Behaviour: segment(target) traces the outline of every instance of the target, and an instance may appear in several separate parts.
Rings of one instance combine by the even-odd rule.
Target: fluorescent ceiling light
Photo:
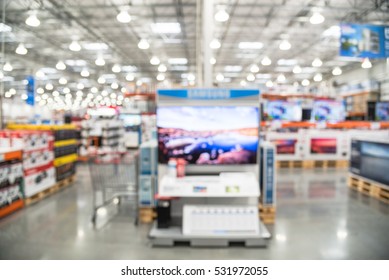
[[[261,42],[240,42],[238,46],[240,50],[241,49],[252,49],[256,50],[264,48],[263,47],[263,43]]]
[[[314,12],[310,18],[310,23],[316,25],[316,24],[320,24],[324,22],[325,20],[324,16],[320,13],[318,12]]]
[[[251,73],[247,75],[249,76],[246,77],[247,80],[251,82],[255,80],[255,76]]]
[[[64,62],[62,61],[58,61],[56,65],[56,68],[59,70],[65,70],[66,68],[66,66]]]
[[[73,40],[69,46],[69,49],[72,51],[77,52],[81,50],[81,46],[77,41]]]
[[[85,87],[85,85],[84,84],[80,82],[80,83],[77,84],[77,89],[80,90],[84,89]]]
[[[131,21],[131,17],[129,13],[128,12],[128,8],[130,7],[124,7],[126,8],[122,8],[120,12],[118,14],[116,18],[120,23],[129,23]]]
[[[63,85],[67,84],[67,82],[66,78],[62,77],[59,79],[59,84]]]
[[[301,85],[304,86],[308,86],[310,83],[311,82],[307,79],[303,79],[305,80],[302,80]]]
[[[114,64],[112,68],[112,72],[117,73],[121,72],[121,66],[118,64]]]
[[[158,81],[162,81],[165,80],[165,75],[161,73],[159,73],[156,78]]]
[[[3,71],[9,72],[13,70],[13,66],[9,63],[11,62],[6,62],[3,67]]]
[[[242,66],[236,65],[227,65],[224,67],[224,71],[227,72],[238,72],[242,71]]]
[[[260,69],[259,69],[258,65],[254,64],[252,66],[251,64],[250,70],[252,73],[256,73],[259,72]]]
[[[12,27],[3,23],[0,23],[0,33],[5,32],[5,33],[10,32],[12,31]]]
[[[85,50],[97,51],[100,50],[106,50],[108,49],[108,45],[104,43],[83,43],[82,46]]]
[[[336,76],[343,74],[342,73],[342,71],[340,67],[335,67],[332,72],[333,75]]]
[[[25,23],[30,26],[33,27],[38,27],[40,25],[40,21],[37,17],[36,11],[32,11],[29,16],[26,20]]]
[[[314,67],[318,67],[322,66],[323,63],[322,62],[320,59],[321,58],[315,58],[312,63],[313,68]]]
[[[236,54],[237,59],[238,58],[247,59],[254,59],[258,56],[257,55],[256,53],[240,53]]]
[[[290,72],[292,71],[292,67],[288,66],[278,66],[274,68],[274,71],[279,72]]]
[[[297,64],[297,60],[295,59],[279,59],[277,62],[278,65],[288,66],[295,65]]]
[[[273,87],[273,82],[270,80],[268,80],[265,85],[267,86],[265,87]]]
[[[271,60],[268,56],[266,56],[261,60],[261,64],[265,66],[267,66],[271,65],[272,61]]]
[[[117,82],[113,82],[111,85],[111,88],[114,89],[118,89],[119,87],[118,83]]]
[[[224,75],[221,73],[219,73],[216,75],[216,79],[218,82],[222,82],[224,79]]]
[[[210,43],[210,48],[213,49],[219,49],[221,46],[221,44],[219,40],[217,39],[213,39]]]
[[[362,64],[361,62],[361,67],[367,69],[367,68],[371,68],[372,67],[372,63],[370,62],[369,58],[364,58]]]
[[[48,84],[47,83],[45,87],[47,91],[48,89],[49,91],[54,89],[54,88],[53,84],[49,83]]]
[[[336,25],[335,25],[333,26],[332,26],[324,31],[322,34],[324,37],[332,37],[339,38],[341,34],[340,26]]]
[[[130,73],[131,74],[127,74],[126,76],[126,80],[129,81],[134,81],[135,78],[134,75]]]
[[[20,43],[16,49],[16,51],[15,49],[16,54],[22,55],[26,55],[28,52],[27,48],[23,45],[25,44]]]
[[[167,71],[167,67],[163,64],[160,64],[158,67],[158,71],[161,72],[166,72]]]
[[[99,84],[103,84],[107,81],[106,80],[104,77],[100,76],[97,81]]]
[[[289,50],[291,47],[291,45],[289,41],[285,39],[286,40],[282,40],[279,46],[279,49],[282,50]]]
[[[160,64],[160,60],[159,59],[157,56],[153,56],[150,60],[150,64],[153,65],[159,65]]]
[[[302,73],[313,73],[317,72],[317,69],[313,67],[303,67],[302,69]]]
[[[91,90],[92,93],[97,93],[98,91],[98,89],[96,87],[92,87]]]
[[[195,81],[195,75],[191,73],[188,73],[187,77],[188,81]]]
[[[225,8],[221,8],[215,15],[214,17],[216,21],[220,22],[224,22],[228,21],[229,17],[229,15],[226,11]]]
[[[245,80],[241,80],[240,83],[241,86],[244,87],[248,84],[247,83]]]
[[[277,82],[282,83],[286,81],[286,77],[282,74],[280,74],[279,76],[278,74],[277,81]]]
[[[149,49],[150,45],[148,41],[145,39],[141,39],[138,44],[138,48],[144,50]]]
[[[133,72],[137,71],[137,67],[132,65],[124,65],[126,66],[122,66],[121,69],[123,72]]]
[[[293,71],[293,73],[298,74],[302,72],[302,70],[300,66],[299,65],[295,65],[297,66],[294,66]]]
[[[90,74],[88,70],[87,69],[83,69],[80,74],[81,74],[82,77],[89,77]]]
[[[98,56],[96,60],[95,59],[95,64],[98,66],[104,66],[106,62],[105,61],[103,57],[102,56]]]
[[[152,32],[158,34],[176,34],[181,33],[181,28],[180,23],[176,22],[168,22],[164,23],[160,22],[162,23],[152,23],[151,26]]]
[[[259,79],[269,79],[273,76],[270,74],[256,74],[256,78]]]
[[[182,65],[187,64],[188,61],[187,58],[169,58],[168,61],[168,63],[172,65],[174,64],[178,65],[176,64]]]
[[[35,74],[36,77],[39,78],[44,78],[45,77],[45,73],[41,70],[38,70]]]
[[[188,67],[184,65],[175,65],[170,68],[172,72],[173,71],[187,71],[188,69]]]
[[[67,60],[64,62],[68,65],[73,67],[76,66],[80,67],[88,65],[86,64],[88,63],[84,60],[83,60],[77,59],[79,60]]]
[[[213,57],[210,58],[210,63],[211,65],[215,65],[216,63],[216,59]]]
[[[313,79],[315,82],[319,82],[322,81],[322,74],[321,73],[317,73],[313,78]]]

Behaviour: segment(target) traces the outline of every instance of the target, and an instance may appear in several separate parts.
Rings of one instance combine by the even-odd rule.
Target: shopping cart
[[[118,208],[122,201],[124,201],[130,205],[133,211],[135,224],[136,226],[138,223],[138,182],[137,178],[138,170],[138,152],[126,152],[122,153],[118,152],[111,152],[109,153],[103,153],[90,156],[88,163],[93,190],[93,209],[92,222],[94,226],[96,226],[98,215],[103,216],[106,214],[107,208],[117,204]]]

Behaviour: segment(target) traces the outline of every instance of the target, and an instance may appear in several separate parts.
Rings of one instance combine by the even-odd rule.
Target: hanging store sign
[[[340,27],[341,34],[340,39],[340,56],[356,57],[367,58],[384,58],[389,57],[389,26],[382,26],[363,24],[341,24]]]
[[[35,102],[35,80],[33,76],[27,76],[26,81],[27,79],[26,92],[27,96],[26,103],[29,105],[34,106]]]
[[[213,89],[199,88],[193,89],[161,89],[157,92],[159,96],[187,99],[208,100],[242,98],[248,97],[259,96],[259,90],[255,89],[244,90],[238,89],[223,89],[217,88]]]

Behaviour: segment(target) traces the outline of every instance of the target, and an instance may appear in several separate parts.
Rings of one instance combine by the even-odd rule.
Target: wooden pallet
[[[357,177],[350,175],[348,179],[348,185],[350,188],[363,194],[371,197],[376,198],[384,202],[389,204],[389,186],[385,187],[363,179],[359,177]]]
[[[149,223],[153,222],[156,217],[156,213],[155,208],[145,207],[143,208],[139,208],[139,221],[142,223]]]
[[[276,209],[275,206],[262,206],[260,203],[259,206],[259,216],[263,223],[266,224],[274,224],[275,220],[276,213]]]
[[[277,161],[276,164],[277,168],[343,168],[348,167],[349,162],[346,160],[303,160],[305,161],[297,160],[290,160],[288,161]]]
[[[51,195],[58,192],[63,189],[71,185],[75,180],[75,175],[65,179],[58,182],[53,186],[42,191],[30,197],[26,198],[25,199],[25,205],[30,205],[42,200]]]

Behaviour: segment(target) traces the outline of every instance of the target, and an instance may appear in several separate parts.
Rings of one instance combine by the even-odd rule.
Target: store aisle
[[[35,205],[18,212],[0,221],[0,259],[204,259],[350,259],[389,259],[389,206],[351,191],[346,186],[347,170],[280,170],[278,178],[278,204],[276,224],[269,229],[273,232],[273,238],[267,249],[230,248],[214,249],[194,249],[189,247],[163,248],[152,248],[147,240],[148,226],[142,225],[135,227],[124,209],[104,227],[97,231],[93,229],[90,222],[92,195],[88,170],[85,166],[79,166],[75,185]]]

